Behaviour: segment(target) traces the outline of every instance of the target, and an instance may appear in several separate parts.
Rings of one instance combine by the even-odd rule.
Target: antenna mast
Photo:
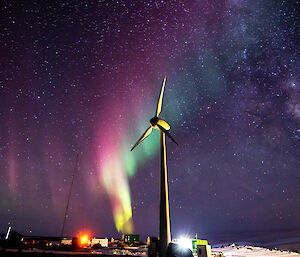
[[[64,233],[64,231],[66,220],[69,207],[70,200],[73,186],[75,174],[77,172],[78,168],[79,155],[77,152],[75,166],[73,172],[71,180],[71,184],[69,193],[66,207],[64,217],[61,233],[61,238],[63,237]]]

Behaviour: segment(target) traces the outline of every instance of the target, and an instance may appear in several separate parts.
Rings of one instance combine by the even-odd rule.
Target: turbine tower
[[[166,82],[166,77],[165,75],[163,82],[157,106],[156,112],[154,117],[150,119],[150,125],[136,143],[131,149],[131,151],[142,142],[145,138],[151,134],[153,128],[160,131],[160,139],[161,161],[161,166],[160,181],[161,185],[160,190],[160,221],[159,236],[160,242],[159,257],[165,257],[168,245],[171,241],[170,224],[169,210],[168,189],[167,174],[166,151],[166,135],[177,145],[178,145],[174,138],[173,138],[169,132],[170,126],[167,122],[163,120],[158,117],[161,112],[164,90]]]

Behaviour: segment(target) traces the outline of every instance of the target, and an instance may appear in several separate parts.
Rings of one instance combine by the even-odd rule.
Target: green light
[[[136,163],[135,156],[128,151],[123,153],[123,162],[125,167],[126,173],[128,177],[132,177],[136,172]]]

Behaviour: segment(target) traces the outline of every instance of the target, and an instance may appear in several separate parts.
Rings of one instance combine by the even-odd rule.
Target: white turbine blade
[[[152,127],[150,126],[144,133],[136,143],[131,149],[131,151],[143,141],[146,137],[150,135],[152,131]]]
[[[165,133],[178,147],[178,144],[168,131],[158,124],[157,125],[163,133]]]
[[[170,129],[170,125],[165,121],[161,119],[159,119],[157,123],[158,124],[164,128],[165,130],[169,130]]]
[[[166,82],[166,77],[165,75],[163,82],[161,90],[160,95],[158,102],[157,108],[155,116],[157,117],[160,113],[162,108],[162,105],[164,90]]]

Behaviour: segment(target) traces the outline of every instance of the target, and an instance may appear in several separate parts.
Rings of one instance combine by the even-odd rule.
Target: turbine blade
[[[152,131],[152,127],[150,126],[139,139],[136,143],[131,149],[131,151],[143,141],[146,137],[150,135]]]
[[[158,124],[157,125],[160,129],[162,131],[177,145],[178,147],[178,144],[168,131]]]
[[[163,82],[159,98],[157,107],[155,116],[157,117],[160,113],[162,108],[162,105],[164,90],[166,82],[166,77],[165,75]]]
[[[169,130],[170,129],[170,125],[165,121],[161,119],[159,119],[157,123],[158,124],[164,128],[165,130]]]

